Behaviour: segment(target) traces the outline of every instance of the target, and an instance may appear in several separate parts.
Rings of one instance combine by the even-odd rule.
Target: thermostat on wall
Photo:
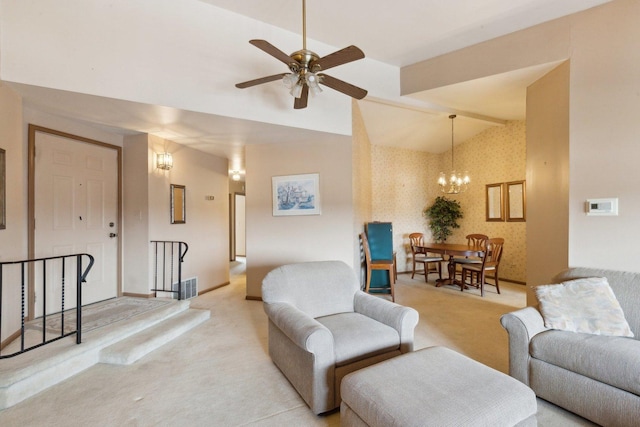
[[[586,211],[587,215],[614,216],[618,216],[618,198],[608,198],[604,199],[588,199],[586,202]]]

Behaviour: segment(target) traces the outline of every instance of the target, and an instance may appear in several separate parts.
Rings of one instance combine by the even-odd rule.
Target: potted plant
[[[432,206],[424,210],[424,216],[429,219],[429,225],[432,235],[436,242],[444,242],[448,236],[452,234],[452,228],[461,228],[456,220],[462,219],[463,215],[459,201],[445,198],[444,196],[438,196]]]

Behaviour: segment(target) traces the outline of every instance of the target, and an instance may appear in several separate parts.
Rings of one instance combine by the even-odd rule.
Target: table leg
[[[447,267],[448,271],[449,277],[441,279],[437,279],[436,282],[436,287],[440,287],[442,286],[454,284],[455,274],[455,264],[453,261],[453,256],[449,254],[449,259]]]

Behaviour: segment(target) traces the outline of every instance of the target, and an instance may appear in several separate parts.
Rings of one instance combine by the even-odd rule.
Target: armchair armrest
[[[544,326],[544,321],[539,311],[533,307],[528,307],[503,315],[500,320],[503,327],[507,330],[509,337],[509,374],[529,386],[529,363],[530,359],[529,344],[532,338],[536,335],[549,329]]]
[[[397,330],[400,337],[400,349],[403,354],[413,350],[414,340],[414,331],[419,319],[419,315],[417,311],[412,308],[399,305],[389,301],[368,294],[361,291],[357,291],[354,297],[354,308],[355,312],[359,313],[385,324]]]
[[[333,355],[334,346],[332,333],[325,326],[292,305],[285,303],[279,302],[277,303],[264,303],[264,309],[269,319],[295,344],[306,351],[312,353],[327,353]]]

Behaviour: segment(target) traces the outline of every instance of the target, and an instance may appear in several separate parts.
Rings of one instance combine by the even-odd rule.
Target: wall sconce
[[[231,176],[233,181],[239,181],[241,179],[240,172],[238,171],[232,171],[232,176]]]
[[[172,169],[173,165],[173,161],[172,156],[170,153],[166,152],[164,153],[156,153],[156,167],[159,169],[168,170]]]

